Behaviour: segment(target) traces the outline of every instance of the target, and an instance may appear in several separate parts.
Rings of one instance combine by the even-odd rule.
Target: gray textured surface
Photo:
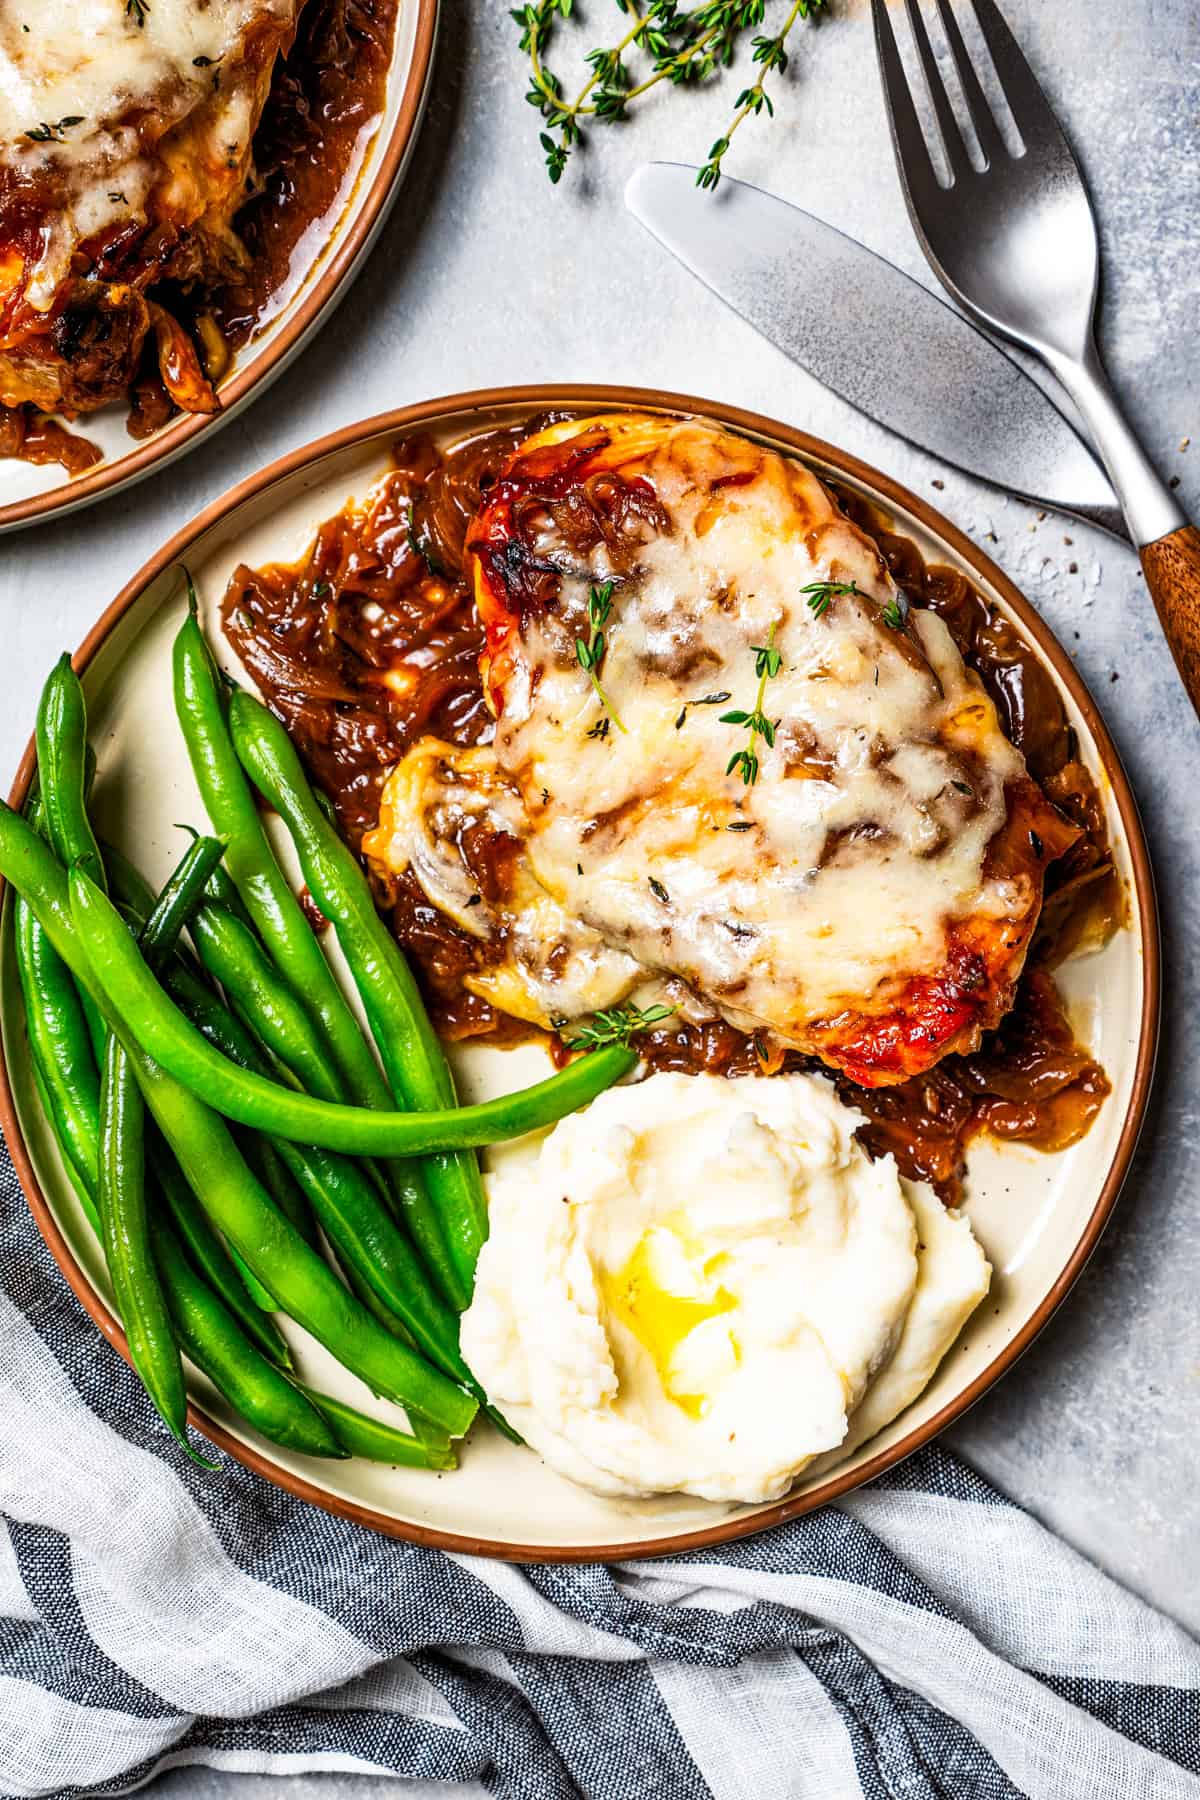
[[[879,432],[801,375],[674,264],[623,211],[622,182],[642,157],[700,158],[722,124],[739,78],[712,92],[657,99],[633,125],[599,136],[556,191],[545,182],[506,5],[448,0],[426,130],[407,187],[366,271],[331,327],[267,397],[204,450],[110,504],[0,544],[0,586],[5,596],[7,702],[0,724],[0,767],[11,770],[30,726],[37,686],[56,652],[75,642],[141,561],[192,512],[271,457],[341,423],[406,401],[492,382],[564,379],[647,382],[708,394],[777,414],[842,444],[924,492],[944,478],[937,503],[968,531],[997,534],[993,553],[1051,621],[1102,702],[1134,781],[1155,853],[1163,910],[1168,999],[1157,1093],[1137,1168],[1104,1244],[1070,1302],[1019,1367],[953,1434],[954,1445],[1034,1512],[1136,1590],[1200,1630],[1200,1494],[1195,1477],[1200,1398],[1196,1295],[1200,1290],[1200,1118],[1195,1097],[1200,1050],[1200,814],[1200,734],[1160,638],[1132,555],[1107,539],[993,494]],[[1125,0],[1009,0],[1007,10],[1069,127],[1100,208],[1106,251],[1104,338],[1114,376],[1150,449],[1195,515],[1200,498],[1200,354],[1196,244],[1200,219],[1200,39],[1193,0],[1130,7]],[[802,34],[774,125],[751,123],[739,137],[731,171],[794,199],[924,278],[891,165],[864,0],[835,0],[820,29]],[[159,1790],[209,1800],[259,1800],[283,1784],[179,1770]],[[289,1785],[294,1800],[357,1800],[365,1781],[332,1777]],[[599,41],[618,15],[592,0]]]

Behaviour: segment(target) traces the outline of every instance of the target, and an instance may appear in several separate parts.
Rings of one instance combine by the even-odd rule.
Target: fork
[[[1024,146],[1020,155],[1008,149],[949,0],[934,0],[966,110],[984,163],[977,169],[934,54],[919,0],[904,1],[948,175],[948,185],[939,179],[900,56],[886,0],[872,0],[875,34],[893,144],[909,215],[928,261],[944,287],[976,323],[1037,355],[1067,390],[1094,438],[1127,521],[1161,625],[1194,708],[1200,713],[1200,535],[1155,471],[1121,412],[1103,367],[1094,335],[1100,251],[1095,218],[1076,159],[1046,98],[994,0],[970,0],[999,85]]]

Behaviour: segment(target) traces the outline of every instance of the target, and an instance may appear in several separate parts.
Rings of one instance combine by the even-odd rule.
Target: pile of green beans
[[[194,598],[173,650],[176,711],[214,836],[196,835],[160,897],[121,853],[99,843],[88,812],[93,769],[82,686],[65,656],[48,677],[37,716],[38,793],[27,820],[0,804],[0,874],[15,888],[14,933],[35,1086],[83,1211],[100,1238],[132,1360],[161,1418],[190,1455],[182,1354],[201,1369],[233,1409],[268,1439],[309,1456],[354,1456],[440,1470],[455,1466],[453,1444],[487,1401],[461,1357],[457,1314],[468,1306],[487,1219],[475,1148],[549,1125],[588,1102],[634,1067],[634,1053],[618,1045],[585,1056],[539,1085],[482,1105],[459,1107],[448,1064],[401,951],[379,917],[362,867],[337,834],[282,725],[247,693],[226,694],[199,624]],[[317,1392],[301,1379],[275,1313],[287,1314],[373,1391],[403,1406],[413,1429],[406,1433]],[[264,832],[255,789],[284,822],[310,893],[331,925],[367,1017],[362,1029]]]

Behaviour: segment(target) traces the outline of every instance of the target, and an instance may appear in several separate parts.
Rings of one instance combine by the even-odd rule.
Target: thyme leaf
[[[613,581],[592,585],[589,590],[588,607],[589,634],[586,640],[581,637],[575,640],[576,657],[580,667],[588,676],[597,697],[608,718],[624,733],[626,729],[611,703],[599,679],[608,646],[604,630],[612,610]],[[605,736],[593,727],[587,735]]]
[[[763,708],[767,681],[777,676],[782,665],[782,655],[773,642],[776,627],[773,621],[765,645],[753,645],[758,686],[753,710],[735,709],[721,715],[721,722],[744,727],[748,735],[748,744],[731,756],[725,771],[728,776],[738,771],[745,786],[754,785],[758,777],[760,765],[755,743],[756,738],[761,737],[769,748],[775,744],[776,723],[766,717]]]
[[[568,1048],[593,1050],[612,1044],[618,1044],[628,1047],[631,1038],[661,1023],[676,1012],[674,1007],[656,1005],[643,1009],[630,1002],[625,1005],[595,1013],[590,1024],[581,1027],[575,1035],[564,1040]]]
[[[852,581],[848,582],[819,581],[810,584],[800,590],[815,618],[819,620],[829,608],[834,598],[859,594],[856,582]]]
[[[765,22],[768,6],[777,6],[782,19],[775,35],[756,32],[749,45],[756,78],[738,94],[730,122],[713,144],[696,180],[703,189],[716,188],[734,134],[749,116],[772,115],[775,108],[764,84],[770,75],[782,76],[788,65],[787,42],[796,24],[819,13],[825,0],[767,0],[699,0],[691,7],[676,0],[614,0],[627,24],[615,42],[589,50],[583,58],[588,74],[573,98],[568,98],[562,80],[550,67],[547,59],[561,29],[574,17],[574,0],[527,0],[510,11],[529,65],[530,85],[525,98],[544,121],[538,135],[549,180],[560,182],[572,153],[584,143],[584,124],[611,125],[626,122],[632,109],[664,81],[673,86],[703,85],[731,66],[747,35]]]
[[[68,115],[53,123],[44,121],[24,132],[25,137],[36,142],[62,141],[67,130],[83,122],[83,115]]]
[[[681,729],[685,722],[688,711],[693,707],[717,705],[726,703],[731,697],[731,693],[727,691],[720,691],[685,702],[675,721],[675,730]]]

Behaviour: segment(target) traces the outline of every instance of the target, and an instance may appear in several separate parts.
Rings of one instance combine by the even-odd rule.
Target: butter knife
[[[652,162],[637,169],[626,187],[626,206],[645,227],[715,293],[789,357],[859,410],[918,447],[1009,493],[1088,521],[1128,542],[1123,516],[1103,470],[1062,413],[1015,361],[951,307],[865,246],[775,195],[725,176],[714,194],[697,188],[694,167]]]

